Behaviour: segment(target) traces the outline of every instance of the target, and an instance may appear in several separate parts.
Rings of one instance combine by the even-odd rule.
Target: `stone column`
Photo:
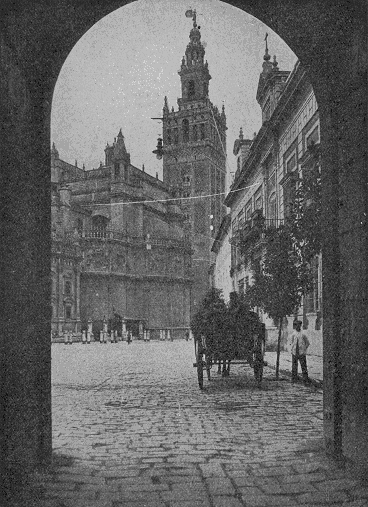
[[[122,321],[122,340],[127,340],[127,334],[126,321],[124,318]]]
[[[139,339],[143,339],[144,331],[144,325],[142,321],[140,321],[139,324]]]

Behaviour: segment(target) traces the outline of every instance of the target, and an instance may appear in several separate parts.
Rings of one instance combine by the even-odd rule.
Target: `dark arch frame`
[[[49,125],[53,90],[60,70],[68,54],[79,39],[95,22],[128,2],[123,0],[37,0],[31,3],[24,0],[2,1],[0,16],[1,58],[0,103],[3,131],[0,180],[2,238],[0,257],[3,263],[1,293],[2,304],[0,349],[1,355],[0,373],[3,390],[0,407],[1,454],[14,466],[51,461],[50,268],[51,241],[45,232],[50,230],[50,145]],[[366,7],[364,0],[349,1],[229,0],[228,4],[241,8],[264,22],[283,38],[307,69],[319,104],[321,123],[321,143],[323,163],[324,289],[324,426],[327,451],[338,457],[343,456],[361,469],[367,468],[368,438],[365,429],[368,423],[368,408],[361,396],[367,386],[368,347],[366,342],[367,318],[367,189],[365,112],[367,108]]]

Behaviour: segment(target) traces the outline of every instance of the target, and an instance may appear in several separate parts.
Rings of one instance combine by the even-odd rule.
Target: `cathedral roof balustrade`
[[[124,242],[133,246],[137,246],[146,248],[147,239],[142,236],[133,236],[121,231],[101,228],[94,228],[83,232],[83,238],[87,240],[104,240]],[[153,238],[151,237],[149,241],[150,245],[152,246],[171,249],[176,249],[190,251],[191,247],[189,241],[169,238]]]

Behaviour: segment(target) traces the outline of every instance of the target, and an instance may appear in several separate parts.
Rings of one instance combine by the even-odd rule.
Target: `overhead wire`
[[[226,192],[221,192],[219,193],[209,194],[196,196],[182,197],[177,197],[161,199],[146,200],[132,201],[125,201],[100,203],[93,203],[94,206],[104,206],[123,205],[146,204],[150,203],[163,202],[178,201],[189,200],[210,198],[215,196],[226,195]],[[228,194],[233,193],[248,189],[258,185],[257,183],[251,185],[234,190],[229,191]]]

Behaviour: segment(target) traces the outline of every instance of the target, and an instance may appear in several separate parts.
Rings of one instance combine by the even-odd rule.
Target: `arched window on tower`
[[[120,166],[119,162],[115,162],[114,165],[114,172],[115,178],[118,178],[120,175]]]
[[[182,128],[183,142],[188,142],[189,140],[189,121],[186,119],[184,119],[182,123]]]
[[[195,83],[192,79],[188,84],[188,99],[194,99],[195,95]]]
[[[174,128],[173,131],[173,140],[174,144],[178,144],[179,140],[178,139],[178,128]]]
[[[171,135],[171,129],[167,129],[167,144],[169,144],[169,146],[172,142]]]
[[[194,124],[193,127],[192,138],[193,136],[193,141],[197,141],[198,137],[198,128],[196,124]]]
[[[205,139],[205,124],[203,123],[201,124],[200,125],[200,139],[203,140]]]
[[[204,82],[206,83],[203,83],[203,95],[206,97],[208,94],[208,83]]]

